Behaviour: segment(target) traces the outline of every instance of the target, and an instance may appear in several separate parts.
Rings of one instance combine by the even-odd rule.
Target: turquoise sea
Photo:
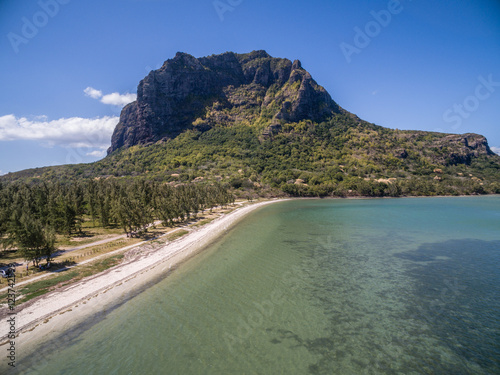
[[[105,311],[99,311],[86,322],[58,337],[53,337],[19,364],[19,374],[218,374],[500,374],[500,196],[482,197],[377,199],[363,200],[298,200],[275,203],[254,211],[203,252],[154,284]]]

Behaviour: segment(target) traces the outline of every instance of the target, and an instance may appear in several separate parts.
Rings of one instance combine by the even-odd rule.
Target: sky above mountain
[[[494,150],[500,153],[500,2],[496,0],[455,1],[407,0],[371,0],[360,2],[345,0],[286,1],[216,0],[23,0],[2,0],[0,7],[0,174],[28,168],[70,163],[90,162],[103,158],[122,107],[135,99],[137,83],[152,69],[156,69],[180,50],[198,57],[230,51],[242,53],[263,49],[273,56],[301,60],[302,64],[342,107],[366,120],[386,127],[460,133],[472,132],[485,135]]]

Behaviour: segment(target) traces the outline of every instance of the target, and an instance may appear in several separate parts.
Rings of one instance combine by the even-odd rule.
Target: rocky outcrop
[[[297,59],[292,63],[289,59],[273,58],[264,51],[255,51],[247,54],[227,53],[200,58],[196,58],[186,53],[177,53],[173,59],[167,60],[161,68],[150,72],[138,85],[136,101],[127,105],[122,111],[119,122],[112,136],[112,143],[108,153],[124,147],[155,142],[164,139],[174,138],[187,129],[208,130],[215,126],[228,126],[238,123],[254,124],[257,120],[278,130],[282,123],[309,120],[316,122],[323,121],[333,114],[346,112],[334,102],[326,90],[315,82]]]
[[[484,136],[472,133],[468,133],[464,134],[451,134],[443,137],[434,143],[441,150],[445,150],[444,154],[444,158],[441,162],[446,165],[451,165],[464,164],[469,165],[473,159],[482,155],[495,155],[489,146],[487,140]]]

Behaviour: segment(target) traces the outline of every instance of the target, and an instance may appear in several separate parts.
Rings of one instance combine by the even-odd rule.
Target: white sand
[[[165,275],[172,267],[200,251],[210,243],[217,239],[241,218],[258,207],[279,201],[273,200],[249,205],[222,216],[209,223],[154,251],[143,253],[136,259],[130,259],[117,266],[97,275],[91,276],[60,290],[49,293],[26,307],[16,311],[16,330],[18,334],[16,338],[16,351],[43,341],[49,336],[54,337],[78,323],[91,314],[101,311],[121,300],[161,275]],[[8,318],[3,318],[0,324],[0,350],[4,351],[8,342],[7,336],[9,329]]]

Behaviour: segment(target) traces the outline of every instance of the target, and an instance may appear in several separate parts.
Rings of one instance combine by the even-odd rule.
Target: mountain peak
[[[137,91],[137,101],[129,104],[122,111],[119,122],[112,136],[112,144],[108,151],[110,153],[120,148],[155,142],[162,139],[171,139],[188,129],[207,130],[217,126],[230,126],[236,123],[246,122],[251,125],[257,123],[276,128],[280,124],[310,120],[316,122],[325,120],[335,113],[346,112],[336,104],[323,87],[319,86],[302,66],[299,60],[292,61],[285,59],[272,57],[263,49],[244,54],[238,54],[231,52],[199,58],[183,52],[178,52],[175,57],[166,61],[160,69],[152,71],[139,83]]]
[[[301,69],[302,67],[301,62],[299,60],[295,60],[293,63],[292,68],[292,70]]]

